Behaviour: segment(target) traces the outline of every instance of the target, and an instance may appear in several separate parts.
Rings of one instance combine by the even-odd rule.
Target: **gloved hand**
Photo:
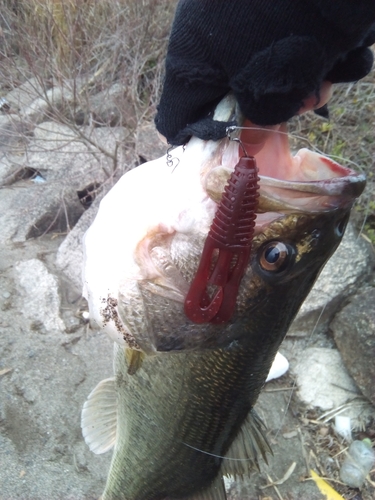
[[[259,126],[273,125],[286,121],[298,112],[307,97],[315,94],[318,102],[321,83],[327,80],[333,83],[355,81],[365,76],[371,69],[373,61],[372,51],[367,47],[375,42],[375,0],[179,0],[170,37],[166,63],[166,75],[162,94],[155,121],[157,129],[173,145],[185,144],[193,134],[205,140],[217,140],[225,136],[227,126],[235,123],[213,121],[211,117],[215,106],[229,91],[233,92],[245,117]]]

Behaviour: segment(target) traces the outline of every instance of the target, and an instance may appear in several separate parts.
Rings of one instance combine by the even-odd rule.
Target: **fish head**
[[[283,127],[269,133],[264,147],[255,156],[259,171],[259,199],[255,222],[254,234],[249,262],[240,285],[234,314],[224,325],[210,324],[197,325],[185,318],[180,304],[171,300],[166,307],[160,302],[157,307],[158,314],[153,320],[155,336],[154,341],[158,351],[190,350],[223,347],[236,343],[269,343],[269,352],[274,354],[286,332],[325,264],[337,248],[344,234],[352,205],[365,187],[365,177],[318,153],[303,149],[292,155],[289,146],[288,135]],[[177,270],[176,274],[187,284],[191,284],[198,270],[207,232],[207,225],[197,223],[196,232],[176,232],[167,243],[171,266]],[[243,148],[224,141],[202,165],[201,172],[203,186],[210,198],[219,204],[233,167],[243,153]],[[150,308],[158,299],[147,292],[148,284],[142,283],[141,287],[144,297]],[[218,292],[218,287],[208,285],[208,291],[212,300]],[[186,296],[186,287],[181,295]]]
[[[324,265],[337,247],[343,236],[352,205],[364,188],[365,177],[317,153],[304,149],[292,156],[285,126],[268,130],[263,143],[253,151],[259,172],[259,198],[251,250],[239,288],[233,316],[223,324],[207,323],[199,325],[185,315],[184,304],[190,286],[197,272],[208,232],[227,182],[239,159],[253,145],[244,142],[243,147],[227,138],[217,142],[192,138],[185,147],[176,148],[172,153],[174,163],[171,167],[168,157],[144,164],[127,173],[102,201],[98,215],[85,237],[85,260],[84,267],[85,295],[88,299],[91,318],[117,342],[150,355],[160,352],[168,352],[222,348],[237,344],[268,345],[272,358],[292,321]],[[210,297],[214,297],[217,289],[208,290]],[[223,109],[230,108],[227,102]]]

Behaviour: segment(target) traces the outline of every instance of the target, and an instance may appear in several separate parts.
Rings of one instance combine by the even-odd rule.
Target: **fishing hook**
[[[232,133],[237,131],[240,130],[240,127],[236,126],[230,126],[226,128],[226,134],[228,139],[233,142],[238,142],[243,152],[244,156],[244,157],[248,158],[249,157],[243,143],[240,138],[241,137],[232,137]]]
[[[255,158],[247,155],[244,147],[239,138],[231,138],[228,132],[228,139],[238,141],[246,155],[240,158],[229,179],[207,236],[198,268],[186,297],[184,307],[186,316],[195,323],[224,323],[230,320],[235,309],[239,286],[249,261],[253,236],[254,232],[258,194],[258,171]],[[215,289],[211,297],[209,291],[213,289]]]
[[[170,145],[167,150],[166,157],[166,161],[167,167],[172,168],[173,166],[173,171],[179,165],[180,161],[180,159],[172,156],[171,152],[174,148],[174,146],[172,145]],[[174,166],[174,161],[177,160],[177,162]]]

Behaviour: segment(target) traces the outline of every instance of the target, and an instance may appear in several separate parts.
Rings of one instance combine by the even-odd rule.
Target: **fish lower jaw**
[[[123,335],[118,331],[114,325],[110,324],[107,324],[102,327],[104,331],[112,341],[119,345],[123,347],[128,347],[127,343],[124,339]]]

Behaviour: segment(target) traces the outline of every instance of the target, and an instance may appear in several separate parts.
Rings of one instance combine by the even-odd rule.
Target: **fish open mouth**
[[[234,119],[243,126],[228,127],[228,137],[232,139],[236,136],[241,145],[235,144],[236,152],[228,146],[222,157],[222,168],[232,170],[239,157],[245,155],[254,157],[259,171],[259,191],[260,195],[258,209],[260,213],[297,210],[311,213],[315,212],[328,211],[339,208],[349,208],[357,197],[363,192],[366,182],[365,175],[343,166],[324,155],[305,148],[301,149],[292,155],[290,148],[288,131],[285,123],[278,126],[266,127],[257,127],[244,120],[233,96],[229,93],[216,108],[214,119],[220,120]],[[210,183],[215,176],[219,179],[228,178],[228,174],[219,175],[213,169],[211,180],[209,173],[207,185],[209,193],[211,188]],[[218,185],[213,189],[217,191]]]
[[[272,129],[266,132],[264,142],[261,149],[255,155],[259,171],[260,183],[260,193],[259,210],[263,212],[276,210],[293,210],[313,212],[327,211],[337,208],[347,208],[363,192],[366,180],[364,175],[344,166],[323,155],[305,148],[301,149],[293,156],[290,151],[288,134],[285,123],[276,130]]]

